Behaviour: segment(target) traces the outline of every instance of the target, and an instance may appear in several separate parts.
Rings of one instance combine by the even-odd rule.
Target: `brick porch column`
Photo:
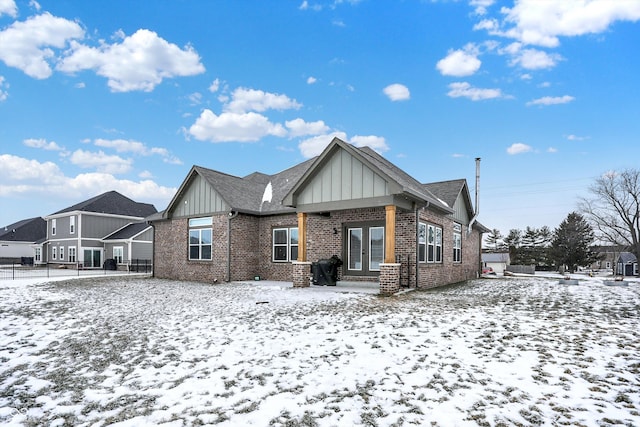
[[[400,287],[400,273],[401,263],[380,263],[380,277],[379,281],[380,287],[380,295],[392,295],[399,291]]]
[[[293,288],[310,287],[310,272],[311,262],[301,261],[292,261],[292,268]]]

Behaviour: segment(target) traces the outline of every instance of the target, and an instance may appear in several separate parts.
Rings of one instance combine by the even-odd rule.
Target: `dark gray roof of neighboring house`
[[[140,217],[145,217],[157,212],[156,208],[151,204],[136,202],[115,191],[110,191],[56,212],[50,215],[55,215],[68,212],[79,211],[129,216]]]
[[[137,235],[151,226],[145,222],[138,222],[136,223],[131,223],[109,235],[104,238],[104,240],[124,240],[129,239]]]
[[[637,258],[636,257],[633,253],[629,252],[623,252],[619,255],[618,262],[621,262],[625,264],[629,263],[633,263],[637,262]]]
[[[32,242],[37,242],[46,239],[46,221],[40,217],[33,218],[22,220],[4,227],[0,228],[0,240],[5,241]]]

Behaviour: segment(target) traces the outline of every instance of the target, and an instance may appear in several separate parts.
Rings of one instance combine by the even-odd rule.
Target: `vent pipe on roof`
[[[476,220],[479,214],[479,192],[480,170],[480,164],[481,158],[477,157],[479,158],[475,158],[476,166],[476,171],[475,194],[475,212],[473,217],[470,221],[468,227],[468,234],[470,234],[472,230],[472,227]]]

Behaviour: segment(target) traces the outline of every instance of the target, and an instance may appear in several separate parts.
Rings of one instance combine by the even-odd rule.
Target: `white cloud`
[[[555,153],[559,151],[554,147],[549,147],[547,150],[547,152],[551,153]]]
[[[477,57],[478,53],[476,48],[472,45],[468,45],[464,50],[459,50],[449,51],[448,55],[437,63],[436,67],[440,72],[443,75],[459,77],[472,75],[477,72],[481,65],[481,61]]]
[[[589,137],[579,136],[572,134],[571,134],[566,137],[566,138],[571,141],[581,141],[589,139]]]
[[[298,146],[301,153],[305,158],[311,158],[319,155],[333,139],[335,137],[339,138],[346,141],[346,134],[343,132],[339,132],[337,131],[332,133],[323,135],[316,136],[305,140],[301,141]]]
[[[290,121],[286,121],[285,125],[289,130],[289,136],[292,138],[301,136],[312,135],[317,135],[325,133],[329,131],[329,127],[321,120],[313,122],[307,122],[300,118],[295,119]]]
[[[48,60],[55,61],[55,53],[52,48],[62,49],[70,42],[84,37],[84,31],[78,23],[44,13],[30,18],[22,22],[15,22],[6,29],[0,32],[0,59],[8,66],[20,69],[26,74],[33,78],[42,79],[48,78],[52,73]]]
[[[555,53],[549,53],[536,49],[521,49],[522,45],[519,43],[512,43],[505,51],[509,53],[512,57],[509,63],[513,66],[520,66],[525,69],[531,70],[542,69],[547,69],[555,67],[560,60],[562,60],[562,56]]]
[[[14,18],[17,17],[18,11],[16,4],[15,4],[14,0],[0,0],[0,17],[3,15],[8,15]]]
[[[475,8],[474,12],[479,15],[485,15],[487,12],[487,8],[494,4],[495,0],[470,0],[470,5]]]
[[[308,77],[306,81],[309,85],[313,84],[317,82],[317,78],[316,78],[312,76],[311,76],[309,77]]]
[[[217,92],[219,90],[220,86],[220,80],[217,78],[216,78],[209,87],[208,90],[213,93]]]
[[[158,36],[155,32],[144,29],[140,29],[130,36],[123,39],[121,43],[108,44],[103,42],[100,47],[90,47],[74,41],[71,45],[70,54],[59,63],[57,69],[64,72],[73,73],[84,70],[95,70],[97,74],[108,79],[108,86],[115,92],[125,92],[138,90],[151,91],[166,78],[171,78],[179,76],[190,76],[202,73],[206,70],[201,63],[199,55],[189,46],[182,49]]]
[[[8,89],[10,84],[6,83],[4,76],[0,76],[0,102],[5,101],[8,97],[8,92],[6,89]]]
[[[369,147],[379,153],[385,152],[389,150],[384,137],[376,136],[372,135],[368,136],[361,136],[357,135],[352,137],[349,142],[353,145],[357,147]]]
[[[146,169],[138,174],[139,177],[143,179],[150,179],[154,177],[152,173]]]
[[[60,151],[64,149],[59,146],[56,142],[52,141],[49,142],[44,139],[36,139],[30,138],[32,139],[25,139],[23,142],[24,145],[33,148],[38,148],[43,149],[49,151]]]
[[[84,169],[94,168],[99,172],[110,174],[120,174],[130,172],[132,164],[132,159],[124,159],[115,155],[108,155],[103,152],[104,151],[92,152],[79,149],[72,153],[69,159],[71,163]]]
[[[189,100],[191,105],[198,105],[202,103],[202,94],[198,92],[191,93],[188,97]]]
[[[507,149],[507,153],[511,155],[521,154],[524,153],[530,152],[534,149],[532,147],[526,144],[522,143],[515,143],[508,147]]]
[[[299,109],[302,105],[295,100],[290,98],[285,95],[276,94],[265,92],[261,90],[249,89],[240,87],[235,89],[231,96],[231,101],[224,106],[225,111],[236,113],[244,113],[250,111],[261,112],[272,109],[281,111],[291,109]]]
[[[633,0],[568,0],[558,1],[518,0],[512,8],[503,7],[502,11],[505,17],[505,24],[513,26],[506,30],[502,35],[514,38],[526,44],[550,47],[555,47],[559,45],[559,37],[567,37],[601,33],[605,31],[616,21],[630,21],[634,22],[640,20],[640,2]]]
[[[21,195],[38,196],[44,198],[78,200],[86,199],[107,191],[115,190],[135,200],[154,203],[158,209],[162,209],[171,199],[177,190],[176,188],[161,186],[150,180],[148,174],[140,173],[143,180],[138,182],[118,179],[108,173],[90,173],[80,174],[74,177],[64,175],[61,169],[53,162],[41,162],[11,155],[0,155],[0,162],[3,166],[3,179],[0,185],[0,197]]]
[[[526,103],[527,106],[536,105],[550,105],[565,104],[571,102],[576,98],[568,95],[563,95],[565,96],[557,97],[546,96]]]
[[[201,114],[193,125],[188,129],[188,134],[193,136],[199,140],[214,142],[252,142],[257,141],[263,137],[270,135],[282,137],[286,136],[287,132],[282,125],[271,123],[267,117],[253,112],[243,113],[225,112],[219,115],[214,114],[211,110],[205,109]]]
[[[124,153],[128,152],[143,156],[160,155],[165,163],[176,164],[182,164],[181,160],[171,154],[170,151],[165,148],[157,147],[149,147],[145,144],[138,141],[119,139],[110,140],[102,139],[95,139],[94,144],[99,147],[115,149],[119,153]]]
[[[446,94],[450,97],[454,98],[461,97],[465,97],[474,101],[484,100],[488,99],[501,98],[505,97],[500,89],[486,89],[473,87],[467,82],[456,82],[449,85],[450,91]]]
[[[401,84],[392,84],[384,88],[383,91],[388,98],[392,101],[399,101],[406,100],[410,99],[410,93],[409,89],[405,86]]]
[[[345,132],[337,131],[331,133],[312,137],[304,140],[299,143],[298,147],[302,155],[306,158],[311,158],[319,155],[335,137],[347,142],[357,147],[369,147],[380,153],[390,150],[386,143],[385,138],[373,135],[365,136],[356,135],[349,140]]]

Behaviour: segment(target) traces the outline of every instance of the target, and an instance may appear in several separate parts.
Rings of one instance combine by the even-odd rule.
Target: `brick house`
[[[479,276],[481,234],[489,231],[476,221],[466,181],[460,180],[422,184],[369,148],[357,148],[335,137],[320,156],[273,175],[254,173],[245,177],[238,177],[197,166],[193,166],[166,210],[148,219],[154,228],[154,273],[155,277],[208,282],[249,280],[259,276],[264,279],[290,281],[297,287],[309,287],[311,262],[336,255],[344,261],[339,272],[342,281],[377,281],[383,294],[394,293],[402,286],[427,288],[462,281]]]

